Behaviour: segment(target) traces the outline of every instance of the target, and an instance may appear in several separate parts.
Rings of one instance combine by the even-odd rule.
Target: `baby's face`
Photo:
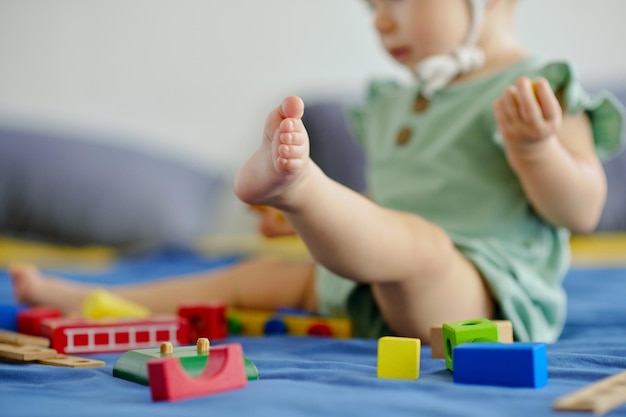
[[[431,55],[446,54],[454,52],[464,41],[468,33],[471,21],[471,8],[468,0],[368,0],[374,14],[374,24],[384,47],[391,56],[401,64],[412,70],[418,62]]]

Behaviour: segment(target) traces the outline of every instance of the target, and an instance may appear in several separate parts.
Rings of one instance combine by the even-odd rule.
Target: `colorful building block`
[[[431,359],[445,359],[445,353],[442,326],[433,326],[430,330]],[[505,320],[492,320],[498,327],[498,341],[501,343],[513,343],[514,339],[512,325],[511,321]]]
[[[112,376],[145,385],[149,384],[147,369],[146,365],[149,360],[157,358],[172,357],[178,358],[183,369],[191,376],[197,376],[205,369],[206,363],[214,347],[204,349],[198,348],[202,339],[198,339],[196,345],[172,347],[172,352],[163,352],[163,343],[160,348],[138,349],[125,352],[118,358],[113,367]],[[244,363],[246,374],[248,380],[255,380],[259,379],[259,373],[254,363],[244,356]]]
[[[453,348],[467,342],[498,342],[499,338],[497,325],[493,322],[487,319],[472,320],[444,323],[443,328],[443,332],[446,366],[450,371],[454,371]]]
[[[20,333],[35,336],[42,336],[41,322],[46,319],[57,318],[61,317],[62,315],[61,311],[55,308],[45,307],[32,307],[20,311],[17,316],[17,328]]]
[[[218,340],[225,339],[228,335],[229,331],[228,326],[228,321],[226,313],[226,304],[219,302],[213,302],[204,304],[184,305],[178,308],[178,315],[184,318],[188,321],[190,330],[189,334],[190,338],[189,342],[193,343],[200,338],[207,338],[211,340]]]
[[[419,378],[421,343],[420,339],[386,336],[379,339],[378,343],[377,364],[377,377],[382,378],[405,379],[413,380]]]
[[[205,367],[201,374],[195,377],[190,376],[183,368],[178,358],[174,357],[157,358],[148,360],[147,369],[150,388],[153,401],[167,400],[172,401],[211,394],[224,391],[245,387],[247,383],[247,379],[243,357],[243,350],[240,344],[232,343],[211,348]]]
[[[100,289],[98,289],[91,292],[85,299],[82,306],[82,317],[89,319],[114,318],[133,318],[142,319],[151,316],[151,311],[145,307],[138,304],[122,298],[110,292]]]
[[[350,338],[352,334],[352,325],[349,319],[313,315],[305,312],[280,309],[275,311],[239,309],[228,309],[229,330],[230,334],[242,334],[248,336],[262,336],[270,334],[288,334],[294,336],[320,336],[340,338]]]
[[[454,348],[454,382],[465,384],[490,385],[510,387],[518,387],[539,388],[546,385],[548,378],[546,345],[542,343],[514,343],[510,344],[492,343],[465,343]]]

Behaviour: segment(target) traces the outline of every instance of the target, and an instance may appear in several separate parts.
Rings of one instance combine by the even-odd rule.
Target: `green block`
[[[497,324],[487,319],[472,320],[456,322],[444,323],[443,328],[443,340],[444,344],[446,365],[449,370],[453,372],[453,348],[459,345],[470,342],[499,342],[498,328]]]
[[[161,354],[160,348],[155,348],[141,349],[128,351],[120,356],[113,366],[113,376],[124,379],[144,385],[149,385],[147,371],[147,361],[151,359],[165,357],[178,357],[184,370],[191,376],[196,377],[204,370],[209,354],[197,352],[197,345],[191,346],[175,346],[173,354]],[[248,380],[259,380],[258,370],[252,361],[244,356],[245,367]]]

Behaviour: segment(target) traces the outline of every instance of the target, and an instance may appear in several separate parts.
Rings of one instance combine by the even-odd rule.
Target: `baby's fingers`
[[[519,104],[519,109],[522,120],[531,124],[540,124],[543,120],[542,110],[535,95],[533,85],[528,77],[520,77],[516,82]]]
[[[535,81],[535,85],[536,95],[544,118],[549,124],[557,121],[562,117],[562,110],[558,101],[549,84],[545,78],[540,78]]]

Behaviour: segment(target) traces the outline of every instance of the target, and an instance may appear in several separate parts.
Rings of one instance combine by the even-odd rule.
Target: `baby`
[[[599,158],[617,150],[621,140],[622,112],[610,97],[589,98],[575,81],[568,63],[544,64],[523,48],[515,31],[516,0],[370,0],[375,28],[387,53],[414,74],[416,82],[406,87],[390,81],[373,81],[366,105],[351,112],[353,130],[368,156],[368,197],[332,181],[309,157],[309,139],[301,119],[305,108],[300,97],[287,97],[267,118],[261,146],[239,171],[233,184],[236,195],[247,204],[278,208],[309,249],[317,265],[253,259],[222,270],[111,289],[119,295],[143,304],[155,311],[171,312],[184,303],[215,299],[240,308],[296,307],[329,314],[346,314],[353,320],[356,336],[373,337],[392,334],[429,340],[430,327],[446,322],[483,317],[511,319],[517,340],[556,341],[564,324],[566,297],[561,283],[569,267],[569,232],[592,232],[600,217],[606,197],[606,180]],[[59,306],[69,312],[77,309],[90,287],[42,275],[33,266],[16,266],[10,271],[19,301]]]

